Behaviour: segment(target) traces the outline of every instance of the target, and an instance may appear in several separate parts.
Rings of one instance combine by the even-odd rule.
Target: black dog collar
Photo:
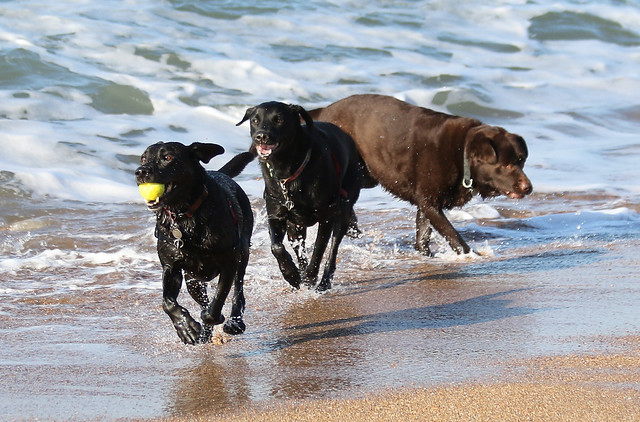
[[[206,187],[207,186],[203,186],[203,191],[201,194],[185,213],[177,213],[173,212],[166,207],[164,209],[170,217],[173,220],[184,217],[191,218],[194,214],[199,208],[202,204],[208,195],[208,191]]]
[[[208,195],[208,190],[203,184],[203,191],[201,194],[185,213],[177,213],[173,212],[166,207],[163,208],[170,220],[170,232],[174,239],[172,242],[179,251],[183,247],[184,243],[182,239],[183,235],[177,223],[177,219],[185,217],[189,218],[193,217],[194,213],[198,210]],[[156,237],[164,239],[161,240],[170,240],[163,236],[159,236],[160,234],[156,227]]]
[[[286,185],[288,183],[298,178],[303,171],[310,160],[312,151],[310,147],[303,161],[297,170],[290,176],[286,178],[277,180],[280,187],[285,200],[284,206],[290,211],[294,206],[294,202],[290,199]],[[269,162],[266,162],[267,167],[273,178],[274,175],[273,169]]]
[[[310,160],[312,151],[313,150],[309,149],[303,161],[297,170],[290,176],[286,178],[278,180],[281,185],[291,182],[298,178]],[[274,176],[273,169],[271,165],[268,161],[265,163],[271,175]]]

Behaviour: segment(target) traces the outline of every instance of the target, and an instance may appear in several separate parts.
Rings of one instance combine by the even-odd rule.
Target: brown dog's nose
[[[526,178],[524,178],[519,182],[519,186],[518,186],[521,192],[525,195],[527,195],[531,193],[533,189],[531,182]]]

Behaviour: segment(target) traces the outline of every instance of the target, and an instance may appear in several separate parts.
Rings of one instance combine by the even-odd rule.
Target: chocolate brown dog
[[[350,227],[355,228],[355,218],[353,207],[360,193],[362,162],[352,139],[335,125],[322,122],[314,123],[302,107],[275,102],[268,102],[248,109],[238,126],[249,119],[253,150],[258,154],[265,183],[264,197],[266,202],[272,251],[278,262],[284,278],[295,288],[299,288],[301,281],[310,286],[315,285],[321,260],[331,237],[331,243],[322,278],[316,289],[322,291],[330,288],[336,266],[336,259],[339,245]],[[319,223],[312,259],[308,262],[304,244],[307,228]],[[300,269],[298,269],[283,244],[285,232],[293,245]],[[300,123],[301,117],[307,125]]]
[[[502,195],[520,199],[532,191],[532,184],[522,170],[528,154],[526,144],[522,137],[508,132],[503,128],[486,125],[475,119],[450,115],[415,106],[388,96],[364,94],[348,97],[323,108],[309,112],[313,119],[336,124],[353,138],[369,172],[367,179],[375,179],[388,191],[418,207],[416,222],[416,248],[429,255],[430,224],[443,236],[457,253],[468,253],[470,248],[444,215],[443,210],[464,205],[477,193],[484,198]]]
[[[207,342],[211,335],[211,326],[223,323],[225,319],[221,311],[233,284],[234,290],[231,317],[224,325],[223,330],[230,334],[239,334],[245,331],[245,325],[242,318],[245,305],[243,290],[243,280],[249,256],[249,246],[253,225],[253,215],[249,200],[239,185],[232,180],[254,157],[249,153],[243,153],[236,156],[218,171],[207,172],[199,162],[208,163],[211,158],[224,152],[222,147],[214,144],[194,143],[188,146],[175,142],[160,142],[148,147],[141,156],[141,165],[135,172],[137,184],[158,183],[165,185],[165,192],[156,201],[146,203],[150,210],[155,212],[157,217],[156,224],[157,249],[163,271],[163,309],[169,315],[180,338],[186,345]],[[189,293],[202,308],[201,317],[204,327],[192,318],[186,308],[178,304],[177,299],[184,276]],[[210,301],[207,293],[207,282],[219,276],[214,298]]]

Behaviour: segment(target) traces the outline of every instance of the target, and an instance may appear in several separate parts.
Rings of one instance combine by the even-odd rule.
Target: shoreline
[[[255,255],[245,288],[247,297],[246,332],[219,345],[184,346],[161,308],[160,272],[155,259],[147,267],[106,272],[87,285],[78,283],[91,268],[55,267],[55,271],[44,275],[39,289],[10,298],[0,318],[0,330],[8,335],[3,347],[1,372],[6,387],[0,395],[6,420],[147,420],[151,421],[332,420],[543,420],[558,421],[609,420],[640,420],[640,320],[637,313],[640,294],[637,225],[627,225],[630,235],[610,230],[570,241],[556,234],[538,243],[524,239],[497,255],[456,261],[426,260],[409,251],[408,222],[397,221],[400,210],[387,215],[371,212],[361,219],[372,240],[348,242],[342,250],[338,281],[332,291],[321,295],[305,290],[293,291],[284,284],[266,245],[266,235],[255,236]],[[400,241],[401,252],[383,256]],[[376,239],[376,233],[391,237],[394,243]],[[67,287],[57,284],[66,278],[73,282]],[[196,307],[183,292],[184,304]],[[150,243],[151,238],[140,238],[140,245]],[[127,226],[118,225],[118,230],[133,231]]]
[[[469,382],[422,388],[402,388],[384,392],[368,394],[353,399],[297,400],[268,404],[215,415],[192,415],[188,417],[157,419],[165,422],[200,421],[337,421],[390,421],[394,420],[413,421],[488,421],[492,420],[507,421],[625,421],[640,420],[640,334],[609,340],[616,350],[612,353],[539,357],[514,363],[514,368],[505,380]]]

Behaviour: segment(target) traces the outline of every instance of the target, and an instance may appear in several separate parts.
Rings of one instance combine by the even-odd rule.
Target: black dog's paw
[[[179,337],[185,344],[194,344],[198,343],[201,335],[202,330],[202,326],[196,321],[191,318],[186,318],[174,324],[174,326]]]
[[[201,312],[201,318],[204,324],[212,326],[222,324],[225,320],[224,315],[220,314],[217,317],[210,314],[207,309],[206,309]]]
[[[350,238],[357,239],[361,238],[363,236],[363,232],[358,227],[356,222],[350,222],[350,223],[345,234],[346,236]]]
[[[213,332],[213,328],[211,326],[205,325],[202,328],[198,341],[198,344],[205,344],[211,341]]]
[[[316,292],[320,293],[325,292],[331,289],[332,285],[331,280],[325,280],[323,277],[323,280],[319,283],[317,287],[315,288]]]
[[[431,251],[431,250],[428,243],[425,244],[421,243],[416,243],[415,248],[421,255],[428,257],[433,257],[434,255]]]
[[[223,325],[223,331],[228,334],[233,335],[243,334],[246,329],[246,326],[241,317],[232,317]]]
[[[317,281],[317,277],[304,277],[302,280],[303,285],[310,289],[314,287],[316,285]]]
[[[318,276],[317,274],[317,270],[316,272],[312,272],[311,268],[307,268],[307,270],[301,273],[301,283],[305,286],[310,289],[314,287],[317,283]]]

